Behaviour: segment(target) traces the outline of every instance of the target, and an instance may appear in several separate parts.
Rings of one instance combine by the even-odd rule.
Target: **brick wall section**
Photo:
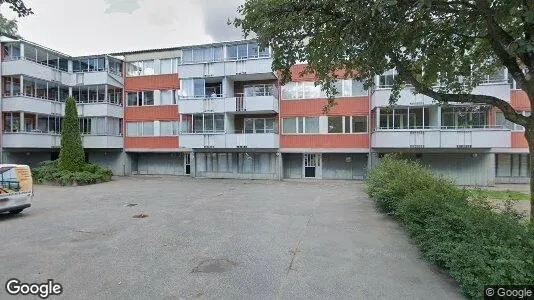
[[[518,110],[522,110],[529,111],[531,110],[529,100],[525,92],[521,90],[512,90],[511,93],[511,103],[514,108]]]
[[[139,148],[148,149],[161,149],[178,148],[179,144],[178,137],[126,137],[125,140],[125,148],[128,149],[136,149],[134,148],[141,149]]]
[[[153,106],[135,107],[137,106],[126,107],[124,113],[124,118],[126,122],[131,121],[139,121],[162,120],[178,120],[179,118],[178,107],[175,105],[159,105],[157,106]]]
[[[528,148],[528,144],[523,132],[513,132],[511,133],[512,143],[512,148]]]
[[[323,109],[329,100],[323,99],[307,99],[305,100],[282,100],[280,106],[280,112],[282,117],[293,116],[318,116],[323,115]],[[327,115],[344,115],[348,116],[353,115],[369,115],[369,99],[366,95],[365,97],[349,97],[336,99],[337,105],[330,110]]]
[[[163,75],[140,76],[130,77],[126,77],[124,86],[126,91],[131,91],[154,90],[175,89],[179,89],[180,85],[179,78],[177,74],[165,74]]]
[[[281,135],[280,140],[281,148],[369,148],[369,134],[321,134],[311,135],[304,134],[306,135]]]

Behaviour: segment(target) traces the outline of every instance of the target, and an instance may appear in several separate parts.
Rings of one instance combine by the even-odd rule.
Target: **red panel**
[[[524,132],[512,132],[511,138],[512,136],[512,148],[528,148],[528,144],[525,135],[524,137]]]
[[[162,149],[177,148],[179,147],[178,137],[126,137],[124,142],[126,149],[137,148]]]
[[[514,108],[518,110],[521,110],[530,111],[531,109],[530,103],[528,97],[524,91],[520,90],[512,90],[511,93],[511,103]]]
[[[293,116],[316,116],[323,115],[323,109],[327,103],[327,99],[307,99],[305,100],[284,100],[280,101],[280,113],[282,117]],[[337,106],[336,104],[326,115],[369,115],[369,99],[366,95],[365,97],[351,97],[336,99]]]
[[[125,121],[133,121],[156,120],[178,120],[179,118],[178,107],[175,105],[159,105],[157,106],[147,106],[141,107],[131,106],[125,108],[124,117]]]
[[[369,148],[369,134],[318,134],[316,135],[281,135],[281,148]]]
[[[177,74],[166,74],[162,75],[139,76],[131,77],[126,77],[124,86],[126,91],[156,90],[169,89],[179,89],[180,85],[179,78]]]

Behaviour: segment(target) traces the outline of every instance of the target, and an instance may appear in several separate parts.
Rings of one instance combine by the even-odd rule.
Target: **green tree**
[[[18,14],[19,17],[29,16],[27,15],[33,14],[33,12],[30,7],[26,7],[26,6],[22,0],[0,0],[0,5],[4,4],[9,4],[9,8]]]
[[[81,171],[85,163],[85,158],[80,129],[79,122],[75,100],[73,97],[68,97],[65,103],[65,115],[62,123],[61,140],[61,145],[58,165],[60,169],[73,172]]]
[[[457,102],[493,105],[502,111],[506,119],[524,127],[531,157],[534,153],[534,115],[529,117],[521,115],[507,102],[495,97],[471,93],[473,88],[481,83],[485,76],[505,67],[521,89],[527,93],[532,108],[534,104],[534,1],[529,0],[331,0],[248,0],[237,9],[243,17],[233,20],[234,26],[241,27],[245,35],[255,34],[263,47],[270,45],[274,53],[273,69],[281,70],[282,82],[290,80],[290,67],[300,61],[307,61],[308,67],[304,72],[314,72],[330,97],[336,89],[332,85],[334,70],[346,70],[343,76],[364,79],[368,88],[372,83],[372,77],[394,68],[398,71],[389,102],[394,103],[404,85],[410,84],[417,93],[426,95],[442,103]],[[531,191],[534,191],[534,159],[531,160]],[[531,221],[534,222],[534,197],[531,197]],[[335,101],[332,96],[328,104],[334,105]]]
[[[16,18],[11,20],[0,14],[0,34],[5,34],[17,37],[21,37],[18,34],[18,26]],[[28,16],[26,15],[34,14],[30,8],[26,7],[22,0],[0,0],[0,5],[5,3],[10,5],[10,9],[17,13],[19,17]]]
[[[15,19],[8,19],[1,14],[0,15],[0,32],[3,34],[11,35],[12,36],[19,37],[18,32],[18,27],[17,20]]]

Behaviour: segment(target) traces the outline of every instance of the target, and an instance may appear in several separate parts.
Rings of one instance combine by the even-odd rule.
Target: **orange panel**
[[[180,85],[179,78],[177,74],[165,74],[163,75],[137,76],[133,77],[126,77],[125,80],[124,87],[126,91],[156,90],[169,89],[179,89]]]
[[[139,107],[135,106],[125,107],[124,118],[127,121],[133,121],[156,120],[178,120],[179,118],[178,107],[175,105],[160,105],[156,106],[143,106]]]
[[[316,135],[281,135],[281,139],[280,142],[281,148],[369,148],[369,134],[318,134]]]
[[[280,112],[281,116],[316,116],[323,115],[323,109],[327,103],[327,99],[308,99],[304,100],[284,100],[280,101]],[[369,115],[369,99],[366,95],[365,97],[351,97],[336,99],[337,105],[330,109],[327,115]]]
[[[126,149],[137,148],[159,149],[178,148],[179,146],[178,137],[126,137],[124,142]]]
[[[521,90],[512,90],[511,93],[511,103],[514,108],[518,110],[522,110],[529,111],[531,110],[530,102],[525,92]]]
[[[512,132],[512,148],[528,148],[528,144],[525,135],[524,137],[524,132]]]
[[[301,74],[307,66],[307,64],[296,64],[298,65],[293,65],[290,69],[291,76],[291,80],[294,82],[307,81],[314,81],[318,78],[313,74],[306,74],[302,77]],[[340,71],[335,71],[333,74],[337,76],[338,78],[342,78],[346,75],[344,70],[338,70]]]

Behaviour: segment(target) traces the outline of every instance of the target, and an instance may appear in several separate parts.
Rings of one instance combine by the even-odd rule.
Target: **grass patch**
[[[530,201],[530,194],[516,191],[504,190],[506,191],[498,190],[489,190],[474,188],[466,189],[472,197],[481,197],[490,199],[495,200],[502,200],[525,201]]]

